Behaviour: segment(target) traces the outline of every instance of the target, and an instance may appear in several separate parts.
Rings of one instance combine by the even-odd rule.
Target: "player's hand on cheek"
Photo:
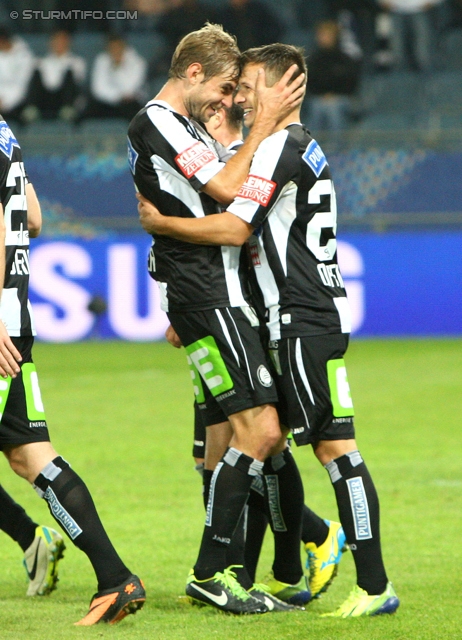
[[[269,117],[274,117],[278,122],[285,118],[292,110],[301,104],[305,91],[305,74],[300,74],[293,82],[289,83],[298,66],[293,64],[285,73],[278,82],[271,87],[266,87],[266,75],[264,69],[260,69],[257,77],[256,88],[258,111],[264,112]]]

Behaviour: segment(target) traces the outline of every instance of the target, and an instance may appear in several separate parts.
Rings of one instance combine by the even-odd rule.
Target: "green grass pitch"
[[[461,433],[462,341],[457,339],[427,340],[353,340],[346,359],[355,406],[358,443],[377,485],[381,502],[383,551],[388,572],[402,602],[396,615],[367,619],[321,619],[318,614],[334,609],[348,594],[356,579],[351,554],[344,555],[338,577],[327,594],[303,612],[238,618],[180,603],[186,576],[196,557],[203,521],[200,480],[192,466],[192,388],[183,353],[166,344],[88,343],[68,345],[37,344],[34,351],[53,444],[88,484],[108,532],[126,563],[144,579],[149,597],[143,610],[113,627],[80,628],[72,625],[85,614],[96,584],[88,559],[68,541],[58,589],[50,597],[26,599],[21,549],[1,532],[0,638],[31,640],[87,638],[124,638],[148,640],[270,639],[375,640],[435,640],[462,638],[462,437]],[[325,518],[338,518],[328,476],[307,447],[295,451],[303,475],[307,503]],[[3,460],[0,481],[40,524],[54,525],[45,505],[22,479],[15,477]],[[267,538],[259,569],[261,578],[271,565],[272,539]]]

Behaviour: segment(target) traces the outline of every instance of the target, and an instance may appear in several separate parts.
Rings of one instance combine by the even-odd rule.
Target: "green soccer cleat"
[[[400,602],[391,582],[388,582],[386,589],[381,595],[368,595],[368,593],[357,585],[353,589],[346,601],[334,612],[322,614],[322,617],[339,617],[344,618],[348,617],[371,616],[394,613],[399,606]]]
[[[186,594],[195,602],[211,605],[223,611],[239,615],[248,614],[266,613],[270,610],[265,603],[254,597],[245,590],[236,579],[236,575],[231,569],[234,567],[228,567],[222,572],[217,572],[212,578],[204,580],[197,580],[192,569],[187,579],[186,590]]]
[[[343,552],[347,550],[346,539],[343,529],[340,523],[324,520],[329,527],[328,535],[324,543],[318,546],[313,543],[308,542],[305,546],[307,554],[306,568],[309,572],[309,585],[311,592],[313,598],[319,598],[322,593],[326,591],[338,573],[338,567]]]
[[[311,599],[311,593],[306,581],[306,577],[303,575],[298,584],[289,584],[276,580],[272,571],[264,578],[263,583],[264,585],[269,588],[269,592],[278,599],[290,604],[298,606],[302,606],[308,603]]]
[[[304,608],[295,606],[283,601],[271,594],[268,586],[264,584],[255,584],[247,591],[256,599],[264,603],[270,612],[282,612],[289,611],[304,610]]]
[[[25,552],[23,562],[29,581],[27,596],[46,595],[50,594],[56,588],[56,584],[58,580],[58,562],[63,556],[65,545],[63,538],[58,532],[51,528],[43,526],[38,526],[35,531],[35,537],[32,543]]]
[[[94,595],[91,601],[88,613],[79,621],[73,624],[80,626],[91,626],[103,622],[109,624],[114,624],[119,622],[129,614],[134,614],[143,607],[146,599],[146,594],[143,583],[137,575],[131,575],[128,579],[116,587],[107,589],[100,591]]]

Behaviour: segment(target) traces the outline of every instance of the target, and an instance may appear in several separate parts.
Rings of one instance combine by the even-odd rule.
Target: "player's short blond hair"
[[[206,23],[204,27],[199,30],[190,33],[183,37],[179,43],[173,55],[169,72],[169,79],[182,79],[186,77],[186,72],[189,66],[194,63],[201,63],[204,75],[204,82],[215,76],[229,72],[230,79],[237,80],[239,73],[239,62],[240,54],[235,37],[225,32],[222,26],[210,23]]]

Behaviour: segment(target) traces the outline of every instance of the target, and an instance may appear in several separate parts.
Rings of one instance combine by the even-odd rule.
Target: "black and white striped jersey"
[[[220,208],[213,199],[201,191],[202,187],[221,170],[230,153],[209,136],[203,128],[177,113],[164,101],[151,101],[132,120],[128,133],[128,157],[135,184],[140,193],[156,205],[163,214],[182,217],[198,217],[219,212]],[[150,274],[159,283],[163,310],[180,312],[218,308],[228,306],[247,306],[244,275],[240,247],[225,247],[191,244],[163,236],[154,236],[148,266]]]
[[[302,124],[294,123],[263,141],[256,152],[248,176],[237,197],[227,209],[256,228],[249,241],[253,264],[269,315],[269,328],[272,341],[287,337],[317,335],[351,331],[350,311],[343,282],[337,262],[336,230],[337,220],[335,191],[327,161],[320,147]]]
[[[6,122],[0,116],[0,202],[2,206],[6,231],[5,243],[6,247],[6,261],[5,278],[0,307],[0,315],[9,335],[14,337],[35,335],[31,307],[28,297],[29,275],[29,237],[27,221],[27,205],[25,187],[27,180],[20,147],[13,133]]]

